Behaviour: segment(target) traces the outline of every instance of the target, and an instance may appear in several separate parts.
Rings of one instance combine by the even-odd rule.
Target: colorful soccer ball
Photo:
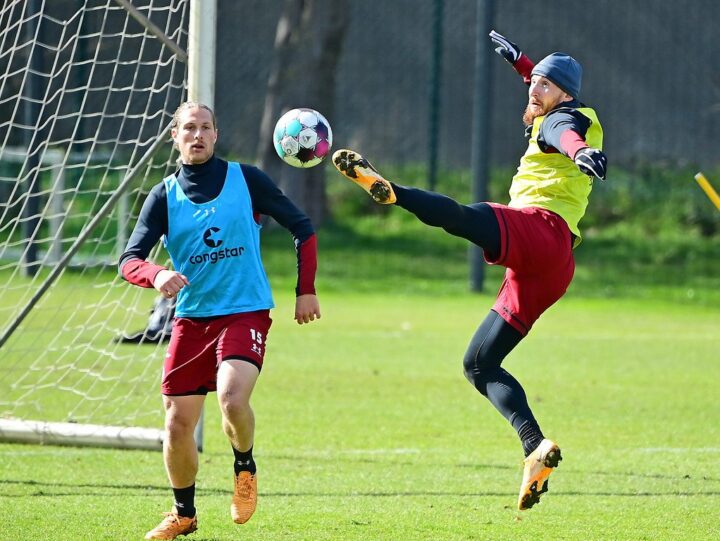
[[[278,156],[291,166],[302,168],[308,168],[317,165],[329,154],[332,143],[332,131],[328,122],[323,115],[313,109],[303,108],[297,108],[289,111],[280,118],[275,127],[273,137],[274,145]]]

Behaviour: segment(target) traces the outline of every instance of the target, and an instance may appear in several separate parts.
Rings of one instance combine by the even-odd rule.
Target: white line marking
[[[639,451],[649,453],[720,453],[720,447],[696,447],[698,448],[690,447],[656,447],[654,448],[640,448]]]

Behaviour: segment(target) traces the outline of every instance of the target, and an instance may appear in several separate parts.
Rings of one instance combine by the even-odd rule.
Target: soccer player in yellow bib
[[[492,309],[472,337],[463,361],[465,376],[510,423],[517,432],[525,454],[523,478],[518,499],[518,509],[523,510],[532,507],[548,489],[548,477],[562,458],[559,445],[545,437],[529,406],[525,392],[519,382],[501,366],[502,361],[527,334],[538,317],[566,292],[574,273],[573,249],[580,243],[581,235],[578,225],[585,212],[594,178],[605,179],[607,161],[602,149],[603,131],[594,111],[579,101],[583,69],[575,59],[565,53],[553,53],[535,65],[513,42],[494,31],[489,33],[498,53],[511,64],[529,86],[527,106],[523,117],[529,142],[510,187],[509,205],[481,202],[463,205],[444,195],[404,186],[387,180],[359,153],[344,148],[335,152],[333,162],[340,173],[360,186],[378,203],[396,205],[412,213],[425,223],[466,239],[482,248],[486,262],[506,267],[505,277]]]

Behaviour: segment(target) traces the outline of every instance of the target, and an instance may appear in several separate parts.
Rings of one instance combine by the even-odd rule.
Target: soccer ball
[[[291,166],[302,168],[308,168],[317,165],[329,154],[332,143],[332,131],[328,122],[323,115],[313,109],[305,108],[297,108],[289,111],[282,116],[276,124],[273,135],[274,146],[279,157]]]

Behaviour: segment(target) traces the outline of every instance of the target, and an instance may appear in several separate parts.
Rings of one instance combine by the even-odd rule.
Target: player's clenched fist
[[[175,271],[167,270],[161,270],[156,276],[153,282],[154,288],[160,292],[165,298],[174,298],[180,290],[187,285],[189,285],[189,282],[186,276]]]
[[[312,294],[306,294],[296,297],[296,302],[294,319],[300,324],[308,323],[321,317],[319,302],[316,295]]]
[[[603,152],[597,149],[587,147],[579,150],[575,155],[574,160],[580,171],[592,177],[596,177],[605,180],[607,171],[607,157]]]

